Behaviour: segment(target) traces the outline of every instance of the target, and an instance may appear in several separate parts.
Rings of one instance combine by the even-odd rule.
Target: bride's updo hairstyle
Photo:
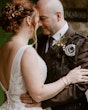
[[[0,24],[5,31],[8,32],[13,32],[11,31],[16,32],[17,29],[19,29],[19,27],[21,24],[23,20],[26,16],[32,16],[32,15],[34,11],[34,4],[27,0],[13,0],[13,2],[8,3],[1,11]]]

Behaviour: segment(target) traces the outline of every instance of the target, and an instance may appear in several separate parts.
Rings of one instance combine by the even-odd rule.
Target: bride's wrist
[[[65,86],[67,86],[71,84],[67,76],[64,76],[62,79],[65,84]]]

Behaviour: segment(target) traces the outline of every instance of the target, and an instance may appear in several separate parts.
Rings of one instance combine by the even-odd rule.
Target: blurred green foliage
[[[0,105],[3,103],[4,99],[4,94],[0,86]]]

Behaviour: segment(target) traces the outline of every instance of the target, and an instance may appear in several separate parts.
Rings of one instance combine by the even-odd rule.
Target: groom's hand
[[[34,101],[28,93],[23,93],[25,94],[21,94],[20,98],[21,102],[25,104],[25,107],[40,107],[41,105],[41,103],[38,103]]]

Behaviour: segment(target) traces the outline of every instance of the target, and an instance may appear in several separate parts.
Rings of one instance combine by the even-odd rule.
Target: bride
[[[35,39],[34,40],[35,45],[37,41],[36,34],[36,32],[39,25],[39,17],[38,12],[34,5],[29,1],[25,0],[17,0],[17,2],[12,2],[8,4],[3,8],[1,17],[0,18],[1,23],[0,24],[5,31],[8,32],[13,32],[13,34],[11,38],[2,46],[0,48],[0,84],[6,95],[7,99],[0,108],[0,110],[42,110],[42,108],[40,107],[26,108],[23,103],[21,103],[20,99],[20,95],[28,91],[31,96],[36,102],[36,103],[50,98],[54,96],[64,89],[64,88],[70,84],[80,82],[84,82],[88,81],[88,77],[85,75],[88,75],[88,70],[84,69],[80,69],[80,67],[78,67],[69,72],[68,75],[67,75],[53,83],[49,84],[44,84],[45,81],[47,76],[47,67],[45,63],[41,57],[37,54],[36,49],[33,48],[33,43],[32,45],[28,45],[28,41],[31,39]]]

